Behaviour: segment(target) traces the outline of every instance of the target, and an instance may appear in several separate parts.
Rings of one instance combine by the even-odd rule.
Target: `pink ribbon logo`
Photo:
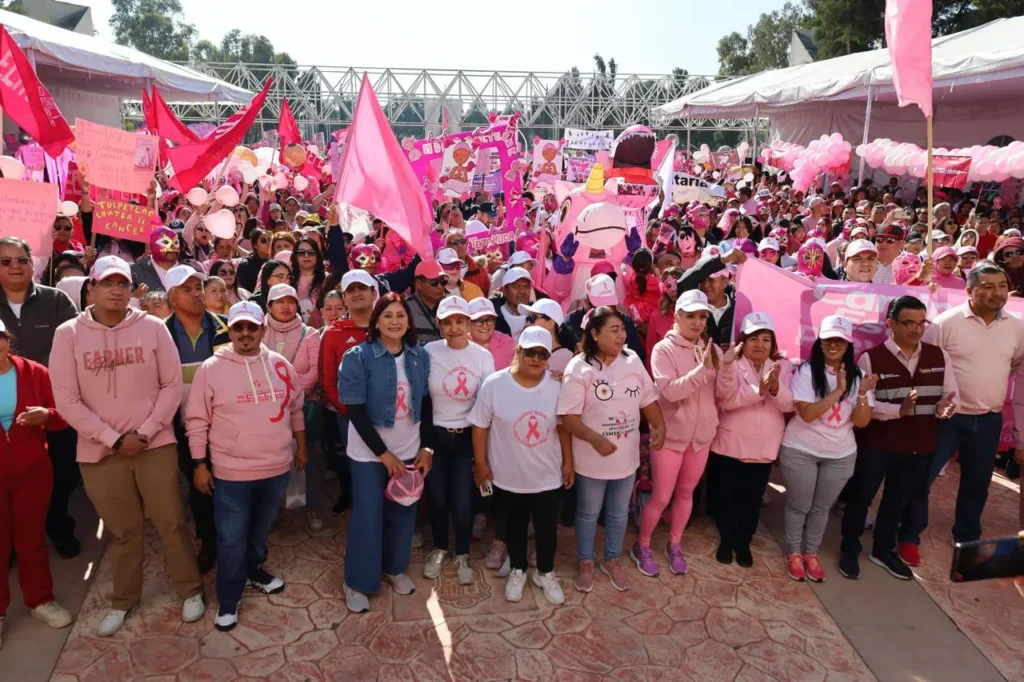
[[[525,438],[527,442],[530,442],[531,438],[536,441],[540,441],[541,437],[539,430],[539,422],[535,416],[530,416],[527,424],[528,428],[527,433]]]
[[[470,396],[467,383],[468,379],[467,375],[465,371],[459,371],[457,378],[457,385],[453,393],[457,396],[460,392],[468,398]]]
[[[835,422],[837,425],[841,420],[841,412],[842,402],[837,403],[830,408],[830,412],[827,418],[827,422]]]
[[[405,385],[399,384],[396,394],[396,416],[404,416],[409,410],[405,400],[406,394]]]
[[[285,383],[285,397],[281,404],[279,413],[269,420],[273,423],[280,422],[284,417],[288,405],[294,388],[285,363],[280,361],[274,364],[275,374]],[[274,389],[271,384],[270,390],[273,394]]]

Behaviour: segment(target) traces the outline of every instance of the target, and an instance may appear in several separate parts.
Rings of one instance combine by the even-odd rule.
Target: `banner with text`
[[[596,151],[610,150],[615,138],[615,133],[611,130],[605,130],[595,131],[571,128],[565,128],[564,136],[566,148]]]
[[[146,194],[154,177],[154,171],[158,153],[158,137],[141,135],[93,123],[83,119],[76,119],[75,129],[77,162],[81,173],[93,186],[137,194]]]
[[[24,180],[0,179],[0,238],[11,236],[19,237],[29,245],[35,257],[48,260],[52,252],[53,242],[51,234],[58,207],[58,190],[55,184]]]
[[[962,189],[966,188],[972,161],[972,157],[964,156],[942,155],[933,155],[933,186],[954,189]]]
[[[103,234],[115,238],[146,242],[152,230],[157,223],[156,212],[152,208],[116,200],[103,199],[93,202],[93,231],[97,234]]]

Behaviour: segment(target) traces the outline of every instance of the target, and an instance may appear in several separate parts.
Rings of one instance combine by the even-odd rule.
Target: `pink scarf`
[[[302,336],[303,321],[298,314],[291,322],[284,323],[277,320],[268,314],[266,318],[267,329],[262,344],[269,349],[284,356],[290,363],[294,363]]]

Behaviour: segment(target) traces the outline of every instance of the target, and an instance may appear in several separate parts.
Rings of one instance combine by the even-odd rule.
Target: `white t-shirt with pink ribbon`
[[[517,493],[536,493],[559,488],[562,484],[561,466],[562,458],[557,429],[558,422],[556,412],[561,385],[547,376],[534,388],[525,388],[519,384],[507,369],[493,374],[484,380],[468,420],[475,426],[488,429],[488,462],[492,472],[494,485],[506,491]]]
[[[420,446],[420,423],[413,421],[411,402],[412,393],[405,367],[404,355],[395,358],[397,373],[396,410],[394,426],[390,428],[375,427],[377,432],[390,452],[401,460],[406,462],[415,459]],[[347,455],[353,460],[361,462],[376,462],[380,460],[365,443],[350,421],[348,428],[348,438]]]
[[[465,428],[470,426],[468,418],[480,387],[485,379],[495,372],[494,359],[490,352],[477,344],[470,342],[466,348],[458,350],[452,349],[444,339],[425,344],[424,348],[430,357],[430,370],[428,383],[433,409],[433,421],[436,426],[448,428]]]
[[[822,458],[839,459],[856,453],[857,449],[852,418],[856,406],[860,380],[858,379],[847,396],[826,410],[824,414],[812,422],[806,422],[797,414],[788,422],[781,445],[799,450]],[[814,403],[822,399],[814,392],[810,363],[804,363],[793,375],[791,386],[794,401]],[[829,393],[837,387],[837,377],[831,370],[825,369]],[[868,404],[874,406],[873,392],[868,392]]]

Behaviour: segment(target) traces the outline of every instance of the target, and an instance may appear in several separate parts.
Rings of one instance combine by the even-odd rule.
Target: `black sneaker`
[[[914,573],[899,557],[895,551],[890,551],[883,554],[877,554],[873,552],[870,557],[871,561],[885,569],[892,576],[902,580],[912,580]]]
[[[220,606],[214,625],[217,630],[225,632],[232,630],[238,624],[238,608],[237,606],[229,610],[229,607]]]
[[[839,562],[839,572],[844,577],[853,580],[859,579],[860,575],[859,557],[859,553],[849,552],[841,552]]]
[[[721,543],[716,551],[715,558],[718,562],[727,565],[733,563],[733,550],[725,545]]]
[[[738,547],[735,551],[735,561],[740,567],[747,568],[753,567],[753,558],[749,546],[744,546],[742,547]]]
[[[200,574],[204,575],[210,571],[214,566],[217,558],[215,544],[212,542],[203,542],[197,555],[197,562]]]
[[[276,594],[282,592],[285,587],[285,582],[281,579],[272,575],[261,567],[250,571],[245,587],[250,587],[258,590],[266,594]]]
[[[342,493],[337,501],[333,506],[330,512],[335,516],[342,516],[349,507],[350,505],[350,500],[348,494]]]
[[[81,551],[81,544],[71,532],[67,534],[59,536],[51,537],[53,543],[58,554],[64,559],[70,559],[79,555]]]

